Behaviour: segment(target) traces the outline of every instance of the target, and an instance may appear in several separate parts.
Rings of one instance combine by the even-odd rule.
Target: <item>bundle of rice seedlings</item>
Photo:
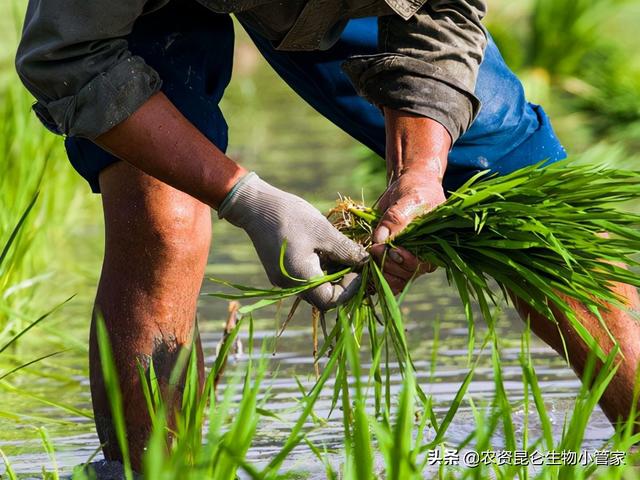
[[[585,341],[591,341],[590,335],[577,320],[562,295],[579,300],[596,314],[607,305],[623,306],[611,289],[615,281],[640,287],[640,278],[623,266],[638,266],[638,261],[633,256],[640,251],[640,216],[619,209],[620,203],[640,197],[640,173],[577,164],[569,162],[560,162],[543,168],[534,166],[522,169],[506,176],[483,179],[483,174],[477,175],[450,196],[448,201],[433,211],[417,219],[391,243],[407,249],[424,261],[445,268],[450,283],[455,285],[464,304],[467,317],[473,325],[471,299],[476,298],[485,320],[492,321],[490,303],[497,303],[498,298],[488,282],[491,277],[506,300],[510,291],[551,320],[555,321],[551,306],[555,305],[566,315]],[[371,244],[371,235],[381,215],[375,210],[363,207],[347,200],[332,211],[333,218],[344,233],[366,245]]]
[[[601,319],[600,311],[613,305],[623,307],[623,301],[610,289],[616,281],[640,287],[640,278],[625,266],[639,266],[634,256],[640,249],[640,216],[619,209],[621,203],[640,198],[640,173],[563,161],[546,166],[534,165],[504,176],[489,176],[485,173],[478,174],[449,196],[447,201],[431,212],[416,219],[390,243],[408,249],[423,261],[444,268],[450,284],[455,286],[463,303],[469,326],[469,350],[473,345],[474,317],[472,303],[476,301],[485,320],[492,325],[494,321],[492,305],[497,305],[501,297],[508,302],[510,291],[552,322],[556,322],[552,308],[556,308],[565,315],[583,340],[604,360],[606,356],[566,302],[567,297],[578,300]],[[358,293],[348,304],[338,309],[338,314],[348,317],[351,330],[358,342],[364,328],[368,328],[373,359],[372,374],[380,383],[380,359],[384,353],[387,364],[389,349],[394,350],[401,370],[405,367],[403,359],[409,358],[399,305],[403,298],[395,299],[378,266],[372,260],[362,270],[363,284]],[[346,236],[370,247],[372,234],[381,216],[381,212],[342,198],[328,216]],[[259,298],[258,302],[241,308],[240,313],[247,313],[292,295],[297,295],[326,281],[335,281],[351,270],[345,270],[286,289],[255,289],[233,284],[242,292],[236,294],[215,294],[225,298],[242,299]],[[342,331],[338,321],[317,354],[319,358],[329,351]],[[376,327],[381,324],[385,328],[381,334]]]

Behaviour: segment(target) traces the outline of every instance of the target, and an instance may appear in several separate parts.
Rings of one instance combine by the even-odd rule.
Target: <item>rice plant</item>
[[[621,48],[610,47],[599,52],[594,52],[591,59],[583,67],[580,81],[565,82],[564,86],[573,95],[569,106],[588,114],[588,119],[598,138],[607,138],[627,146],[631,152],[635,152],[640,143],[638,132],[640,128],[640,62],[628,59],[628,52]]]
[[[24,326],[0,346],[0,389],[6,394],[14,394],[31,398],[49,406],[70,413],[75,416],[87,416],[86,412],[52,399],[43,398],[24,389],[13,386],[10,382],[15,375],[28,368],[62,353],[64,351],[55,351],[26,361],[13,355],[12,351],[21,339],[33,329],[50,317],[54,312],[67,303],[70,299],[50,310]],[[11,254],[20,243],[20,234],[26,223],[38,199],[38,195],[35,195],[11,231],[6,241],[0,250],[0,273],[11,271],[13,263],[17,258]],[[42,470],[42,477],[57,480],[59,477],[55,454],[55,450],[45,427],[41,426],[37,430],[43,446],[53,465],[53,469],[50,473],[43,465]],[[52,420],[34,415],[22,415],[17,413],[0,410],[0,416],[13,419],[17,422],[31,422],[35,420],[41,423],[46,423]],[[17,478],[5,453],[0,450],[0,456],[4,464],[7,476],[11,479]],[[0,274],[0,295],[5,287]]]
[[[0,251],[0,293],[5,292],[6,286],[3,273],[11,272],[14,260],[11,254],[16,246],[19,245],[18,239],[23,228],[39,196],[35,195],[23,213]],[[8,351],[11,347],[15,346],[18,340],[30,330],[35,327],[48,317],[66,302],[42,315],[18,332],[3,345],[0,348],[0,355]],[[18,365],[6,371],[0,373],[0,382],[19,371],[29,366],[58,354],[62,352],[54,352]],[[6,274],[7,278],[10,275]]]
[[[535,0],[531,16],[531,39],[527,49],[527,64],[533,67],[543,68],[553,74],[571,74],[576,73],[582,60],[602,42],[602,33],[599,29],[602,23],[602,19],[612,15],[627,0]]]
[[[227,336],[202,387],[198,381],[195,349],[190,350],[176,368],[176,373],[186,371],[181,403],[173,423],[168,422],[168,412],[151,364],[148,371],[140,371],[153,428],[144,457],[143,472],[146,478],[234,479],[239,471],[251,479],[304,478],[305,471],[284,471],[283,463],[297,445],[306,443],[325,465],[328,478],[362,479],[387,478],[393,479],[450,478],[533,478],[526,466],[490,463],[464,469],[455,465],[434,465],[431,461],[440,450],[490,452],[497,450],[492,441],[501,435],[508,449],[532,456],[545,452],[565,451],[579,452],[584,432],[592,411],[615,371],[616,351],[610,353],[598,375],[594,375],[595,355],[585,373],[583,384],[562,438],[555,440],[529,352],[529,329],[523,333],[521,363],[527,419],[533,409],[529,406],[530,396],[542,426],[542,438],[518,438],[514,428],[512,400],[507,398],[503,379],[498,336],[492,326],[482,344],[482,348],[444,416],[437,418],[430,398],[421,391],[407,355],[402,391],[397,399],[385,395],[383,403],[378,400],[381,380],[380,363],[394,341],[389,333],[384,332],[403,322],[397,303],[379,270],[373,265],[372,271],[380,285],[382,302],[395,318],[387,318],[384,328],[375,324],[372,331],[366,328],[366,316],[349,316],[341,308],[338,320],[328,339],[332,352],[314,388],[304,394],[298,419],[291,425],[290,436],[266,466],[259,467],[246,460],[246,454],[253,444],[261,418],[275,416],[266,409],[267,396],[260,390],[266,366],[264,347],[255,368],[252,350],[242,384],[242,395],[239,405],[231,404],[236,385],[233,381],[217,396],[213,385],[244,320]],[[308,421],[319,395],[332,375],[335,379],[335,401],[340,404],[344,430],[344,462],[339,466],[333,465],[322,450],[307,439]],[[127,455],[126,432],[118,383],[104,323],[98,322],[98,332],[103,371],[125,466],[125,477],[133,478]],[[466,392],[486,346],[491,347],[495,389],[494,399],[488,406],[477,406]],[[460,444],[450,444],[446,433],[458,410],[465,403],[474,410],[475,428]],[[589,465],[544,466],[535,478],[587,478],[597,470],[592,461]],[[620,427],[608,448],[622,450],[637,442],[640,434],[634,434],[632,420]],[[377,349],[368,371],[362,369],[359,350],[366,335],[387,340],[371,344]],[[91,470],[78,469],[74,474],[75,479],[93,478]],[[610,474],[621,475],[628,467],[608,468]],[[249,347],[252,343],[252,320],[249,315]],[[5,459],[7,475],[12,476],[11,464]],[[53,448],[47,440],[47,451],[53,456]]]
[[[472,376],[485,348],[490,348],[495,391],[493,400],[485,405],[477,405],[466,391],[467,381],[463,383],[452,404],[466,404],[474,413],[475,427],[462,442],[452,445],[447,436],[448,421],[455,412],[450,410],[440,424],[440,431],[435,431],[430,420],[434,415],[430,396],[421,401],[414,373],[407,370],[397,402],[381,416],[366,413],[364,406],[371,405],[371,377],[368,382],[362,381],[356,339],[346,336],[348,364],[352,380],[349,387],[344,379],[342,384],[345,431],[345,461],[339,473],[332,469],[328,478],[436,478],[457,479],[516,478],[573,479],[586,478],[603,471],[619,478],[632,470],[634,455],[629,453],[629,448],[640,436],[633,433],[634,413],[618,428],[613,438],[602,445],[601,453],[619,454],[626,456],[626,462],[602,468],[592,457],[574,463],[569,459],[584,456],[588,451],[582,449],[583,435],[599,399],[614,375],[619,359],[615,350],[609,353],[602,368],[595,373],[595,354],[591,357],[582,379],[583,383],[574,405],[565,418],[565,428],[562,435],[556,439],[530,355],[530,332],[528,325],[522,335],[520,362],[522,373],[523,399],[515,400],[507,398],[501,357],[499,336],[494,328],[489,328],[477,358],[467,376]],[[513,414],[516,409],[524,409],[522,437],[516,432]],[[534,418],[542,426],[540,438],[529,438],[528,425]],[[451,453],[461,462],[453,465],[442,460]],[[382,470],[375,470],[374,456],[383,456]],[[512,461],[503,463],[498,459],[502,452],[512,454]],[[494,442],[500,438],[504,444],[496,446]],[[341,321],[346,326],[344,316]]]
[[[261,391],[262,381],[266,371],[266,356],[263,351],[256,365],[250,352],[241,388],[242,397],[238,405],[232,405],[233,394],[238,390],[235,383],[228,384],[219,398],[216,392],[215,383],[241,326],[240,322],[226,338],[202,386],[198,381],[196,349],[186,350],[174,370],[174,375],[183,375],[185,381],[178,410],[172,412],[166,401],[166,395],[160,395],[160,387],[151,362],[147,371],[139,367],[143,389],[152,426],[152,430],[143,459],[143,471],[145,478],[164,479],[234,479],[240,469],[252,478],[280,478],[276,473],[289,452],[303,441],[304,436],[300,432],[323,384],[319,382],[315,392],[309,392],[309,408],[303,410],[299,421],[292,429],[290,438],[285,444],[280,455],[276,456],[263,472],[248,462],[245,457],[254,440],[258,423],[263,416],[273,416],[263,407],[270,397]],[[103,321],[99,321],[97,329],[102,368],[111,408],[119,448],[122,456],[125,477],[130,480],[134,475],[129,457],[125,423],[119,384],[111,352],[108,334]],[[90,467],[87,471],[79,469],[75,477],[80,478],[91,473]],[[249,346],[253,343],[252,324],[250,320]]]
[[[490,31],[494,36],[511,67],[518,70],[527,69],[542,69],[552,77],[580,76],[580,72],[587,58],[604,47],[615,43],[616,39],[603,30],[603,23],[623,11],[624,4],[633,4],[628,0],[555,0],[534,0],[528,4],[516,5],[506,2],[499,2],[497,7],[491,6],[488,21]],[[492,16],[493,9],[497,9],[497,17]]]
[[[9,238],[13,239],[12,248],[4,253],[6,260],[0,271],[0,340],[20,331],[26,320],[41,306],[37,296],[37,287],[49,281],[61,264],[61,260],[52,255],[51,244],[64,242],[86,213],[87,198],[77,187],[79,183],[78,177],[65,162],[61,139],[43,129],[31,110],[32,98],[16,83],[0,86],[0,96],[3,100],[0,104],[0,206],[0,242],[6,242]],[[27,207],[31,213],[22,220],[21,228],[14,239],[14,227]],[[34,197],[40,192],[36,204]]]
[[[497,322],[493,309],[502,300],[508,301],[511,292],[555,323],[553,307],[558,308],[569,320],[597,358],[605,364],[596,378],[588,376],[593,373],[593,364],[586,370],[583,389],[567,432],[559,445],[555,445],[542,405],[540,391],[529,360],[522,360],[526,391],[532,390],[536,408],[542,419],[544,436],[534,446],[544,441],[547,447],[575,451],[579,448],[590,415],[615,372],[616,350],[606,356],[566,303],[567,297],[579,300],[597,316],[602,309],[623,304],[610,290],[615,281],[640,287],[640,279],[622,265],[639,266],[634,257],[640,246],[640,216],[618,209],[619,203],[640,198],[639,173],[577,164],[567,161],[546,166],[536,165],[504,176],[489,178],[482,173],[451,194],[443,205],[416,220],[390,243],[408,249],[422,260],[445,269],[449,280],[459,293],[469,325],[469,360],[473,351],[475,324],[473,302],[477,303],[491,332]],[[357,353],[367,331],[372,361],[369,374],[373,388],[375,419],[392,411],[389,374],[393,360],[409,383],[413,370],[399,304],[406,293],[395,299],[378,266],[372,260],[362,270],[362,284],[359,291],[348,303],[337,310],[337,321],[329,333],[321,316],[325,339],[317,354],[316,361],[324,356],[337,365],[332,404],[332,410],[340,403],[344,415],[346,467],[351,477],[370,472],[370,440],[364,434],[365,426],[364,405],[358,397],[362,391]],[[372,245],[371,236],[381,215],[374,209],[343,200],[328,216],[342,232],[366,246]],[[239,309],[247,314],[327,281],[334,281],[351,270],[347,269],[286,289],[258,289],[216,280],[241,292],[214,294],[225,299],[258,300]],[[490,449],[490,438],[501,423],[508,449],[514,451],[517,447],[509,401],[502,381],[499,350],[494,338],[492,348],[496,396],[490,429],[479,433],[478,443]],[[447,428],[464,398],[473,374],[472,368],[451,405],[449,412],[441,421],[425,409],[426,426],[435,430],[434,439],[422,448],[433,448],[444,441]],[[578,467],[570,466],[565,469],[543,470],[552,478],[569,478]],[[430,400],[416,384],[413,388],[419,401],[428,406]],[[528,470],[521,467],[508,474],[527,478]],[[387,444],[394,447],[409,439],[397,437]],[[403,478],[416,469],[407,465]],[[381,434],[380,443],[385,444],[385,434]],[[349,400],[353,388],[356,400]],[[489,280],[493,280],[499,288],[493,288]],[[351,377],[355,378],[355,385],[348,384]],[[393,468],[385,473],[396,475]]]
[[[623,265],[638,266],[634,256],[640,249],[640,216],[615,208],[622,202],[640,198],[639,174],[632,171],[615,170],[563,161],[542,168],[538,165],[521,169],[508,175],[490,178],[480,173],[454,192],[444,204],[414,221],[390,243],[406,248],[423,261],[445,269],[450,283],[455,286],[462,301],[469,326],[469,350],[473,347],[474,318],[472,300],[478,303],[483,316],[489,325],[493,325],[492,304],[497,305],[500,298],[488,280],[495,280],[504,300],[509,301],[509,291],[555,323],[552,307],[557,307],[569,320],[582,339],[604,359],[604,354],[567,304],[566,297],[577,299],[595,314],[611,305],[621,306],[621,302],[610,289],[615,281],[640,287],[640,279]],[[343,309],[352,319],[354,328],[358,328],[358,318],[376,318],[369,287],[371,282],[382,312],[386,312],[394,347],[401,363],[407,353],[401,325],[397,324],[397,306],[389,303],[379,269],[372,261],[362,271],[363,281],[359,292]],[[371,237],[380,216],[379,212],[348,200],[341,203],[328,215],[343,233],[366,246],[372,245]],[[242,292],[235,294],[215,294],[223,298],[236,299],[261,298],[255,305],[242,307],[241,312],[248,312],[318,285],[326,281],[334,281],[350,271],[345,270],[286,289],[261,290],[228,283]]]
[[[441,465],[436,472],[427,469],[429,452],[447,448],[498,451],[497,440],[527,451],[579,450],[590,415],[615,363],[608,356],[602,378],[590,371],[592,389],[582,386],[560,439],[554,431],[529,352],[527,330],[520,358],[524,394],[522,399],[507,398],[501,370],[500,342],[491,332],[482,347],[491,349],[495,397],[487,404],[479,404],[468,392],[478,359],[470,363],[469,371],[445,413],[439,416],[416,380],[397,299],[391,295],[377,266],[370,264],[362,271],[366,286],[349,305],[339,311],[335,325],[318,318],[326,337],[315,353],[320,377],[314,388],[301,394],[300,412],[279,452],[264,466],[253,465],[245,459],[262,421],[273,416],[258,393],[265,367],[262,361],[252,361],[244,378],[214,395],[210,376],[202,388],[195,382],[193,356],[187,356],[186,388],[170,443],[166,410],[152,371],[144,372],[148,406],[155,424],[143,466],[146,478],[233,478],[237,475],[253,478],[304,477],[304,472],[287,472],[283,466],[294,448],[306,444],[325,466],[327,478],[603,478],[635,478],[632,464],[625,467],[566,466],[537,469],[495,464],[466,469]],[[536,187],[501,185],[506,190],[491,194],[489,185],[471,184],[465,195],[453,195],[443,211],[449,217],[422,219],[411,235],[394,239],[449,271],[449,281],[468,297],[465,303],[470,329],[469,351],[476,319],[470,306],[477,296],[490,328],[498,322],[491,303],[500,301],[501,290],[485,291],[494,270],[508,268],[513,275],[503,273],[503,283],[508,286],[513,278],[526,278],[520,286],[540,309],[547,309],[533,286],[553,280],[573,295],[585,295],[597,286],[604,298],[592,299],[592,308],[616,301],[600,288],[609,280],[634,281],[624,272],[610,268],[599,260],[624,260],[633,266],[631,255],[637,250],[637,218],[614,210],[616,202],[637,196],[637,175],[619,176],[585,170],[599,180],[592,188],[567,171],[556,171],[557,177],[539,177]],[[85,206],[86,187],[80,188],[71,169],[64,164],[61,142],[42,128],[30,111],[31,99],[17,84],[2,88],[0,110],[0,204],[12,207],[0,209],[0,243],[14,237],[14,227],[38,190],[43,191],[0,264],[0,332],[0,356],[5,359],[14,346],[48,316],[32,321],[41,304],[36,285],[44,285],[54,267],[49,253],[52,232],[67,232]],[[597,23],[617,9],[618,1],[577,2],[537,0],[529,18],[532,36],[522,35],[521,67],[547,70],[578,103],[563,103],[560,108],[581,108],[596,119],[590,127],[596,134],[617,135],[629,146],[637,143],[635,80],[629,73],[626,55],[603,60],[601,42],[613,42],[614,38],[599,33]],[[306,437],[315,404],[333,376],[332,415],[341,415],[346,436],[342,463],[336,466],[321,445],[314,445]],[[344,274],[339,272],[287,291],[241,287],[245,323],[252,311]],[[343,203],[337,215],[346,231],[366,242],[379,213],[352,203]],[[41,360],[19,357],[0,363],[0,383],[7,386],[3,394],[37,395],[13,390],[10,381]],[[465,441],[452,446],[446,433],[461,407],[473,410],[474,430]],[[522,408],[541,425],[540,439],[527,433],[520,439],[511,417],[515,408]],[[639,439],[628,421],[604,447],[627,452]],[[550,231],[521,229],[520,225],[543,212]],[[404,372],[401,396],[392,395],[389,376],[395,367]],[[87,417],[88,412],[68,409],[51,398],[37,398],[52,407]],[[504,48],[517,44],[513,37],[527,29],[510,26]],[[5,469],[3,476],[18,478],[8,457],[0,450]],[[358,355],[360,349],[371,351],[371,366],[364,370]],[[444,241],[448,248],[436,241],[423,245],[422,232]],[[466,203],[483,192],[490,195],[475,205]],[[211,371],[216,372],[227,351],[223,348]],[[603,240],[593,234],[608,229],[613,237]],[[233,405],[233,393],[242,390],[242,404]],[[90,478],[92,472],[79,469],[74,478]],[[117,404],[115,371],[110,394]],[[565,82],[566,76],[579,76],[583,83]],[[580,281],[572,287],[566,281],[576,275]],[[45,418],[31,416],[29,422],[46,422]],[[574,186],[573,192],[562,188],[562,181]],[[569,196],[570,202],[557,201],[559,194]],[[626,462],[637,461],[637,455],[629,454]],[[461,222],[453,229],[445,222]],[[524,262],[532,254],[536,264]],[[49,441],[44,451],[54,452]],[[382,167],[376,180],[384,179]],[[468,246],[462,239],[475,238]]]

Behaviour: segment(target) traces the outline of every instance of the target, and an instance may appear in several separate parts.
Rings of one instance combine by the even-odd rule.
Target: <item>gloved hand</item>
[[[287,242],[284,258],[285,269],[291,277],[305,280],[324,275],[323,267],[336,266],[360,266],[368,259],[368,254],[362,246],[352,241],[339,232],[317,209],[301,198],[273,187],[251,172],[241,179],[229,193],[218,209],[218,216],[245,230],[252,241],[271,283],[281,287],[295,286],[296,282],[281,273],[279,262],[282,245]],[[325,283],[304,294],[303,298],[322,310],[327,310],[345,302],[357,291],[361,277],[354,273],[344,277],[340,284]]]

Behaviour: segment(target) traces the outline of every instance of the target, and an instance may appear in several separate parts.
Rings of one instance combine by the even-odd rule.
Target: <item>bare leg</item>
[[[209,206],[145,174],[125,162],[118,162],[103,171],[100,178],[105,219],[106,240],[104,261],[95,305],[96,311],[103,316],[109,333],[122,390],[129,445],[133,467],[139,471],[143,449],[149,432],[149,420],[136,366],[137,358],[147,365],[151,357],[162,386],[166,388],[180,347],[191,344],[194,333],[197,297],[199,293],[209,250],[211,235],[211,220]],[[111,419],[102,377],[93,319],[90,343],[90,374],[92,397],[97,429],[107,460],[121,459],[111,424]]]
[[[640,361],[640,323],[626,311],[613,307],[608,311],[604,311],[602,316],[612,335],[617,341],[624,356],[624,360],[600,401],[600,406],[612,423],[627,420],[632,406],[633,392],[637,369]],[[558,330],[561,331],[566,343],[569,363],[578,375],[582,376],[590,350],[574,330],[565,316],[556,311],[555,315],[559,329],[546,318],[534,311],[521,300],[516,299],[516,308],[525,321],[529,316],[532,331],[564,357],[564,350]],[[595,316],[589,313],[583,305],[572,299],[567,299],[579,319],[599,343],[605,353],[609,353],[614,344]],[[626,302],[630,311],[640,312],[640,300],[637,290],[629,285],[617,284],[615,290]]]

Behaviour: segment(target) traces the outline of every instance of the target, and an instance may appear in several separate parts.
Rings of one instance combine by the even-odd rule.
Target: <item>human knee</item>
[[[162,260],[169,259],[173,262],[196,262],[201,263],[208,253],[211,235],[211,220],[209,207],[186,195],[176,191],[168,195],[157,192],[139,192],[128,197],[126,195],[114,201],[104,198],[106,240],[107,254],[130,258],[134,256],[154,260]]]
[[[186,261],[199,260],[207,256],[210,244],[211,232],[211,220],[209,207],[196,201],[177,201],[160,207],[150,214],[148,225],[142,225],[142,228],[147,230],[142,235],[151,251],[162,257],[169,257],[175,261],[181,259]]]

